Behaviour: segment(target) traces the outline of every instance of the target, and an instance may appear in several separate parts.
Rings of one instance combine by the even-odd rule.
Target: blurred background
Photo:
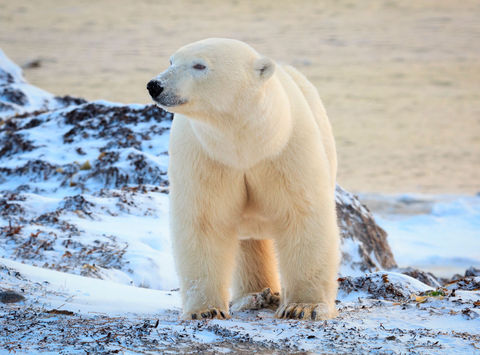
[[[31,83],[55,94],[80,96],[90,100],[103,99],[126,103],[150,103],[145,87],[147,81],[167,67],[169,56],[184,44],[207,37],[231,37],[247,42],[263,54],[297,67],[316,85],[324,102],[334,129],[339,157],[339,183],[351,191],[369,193],[477,194],[480,188],[480,2],[465,0],[460,2],[439,0],[403,1],[376,0],[312,1],[241,1],[199,0],[177,1],[146,0],[130,1],[17,0],[0,2],[0,46],[11,59],[24,67],[24,75]]]

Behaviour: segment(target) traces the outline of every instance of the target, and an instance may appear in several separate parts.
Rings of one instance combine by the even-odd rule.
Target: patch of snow
[[[82,195],[85,200],[92,204],[86,214],[80,210],[70,211],[61,209],[59,214],[55,212],[66,203],[65,199],[51,195],[47,197],[30,193],[23,194],[24,201],[8,201],[17,204],[23,208],[23,218],[53,214],[60,220],[74,226],[78,232],[73,242],[80,242],[84,245],[92,245],[94,250],[99,241],[109,243],[112,235],[117,246],[126,246],[121,260],[122,268],[102,268],[100,264],[93,267],[100,270],[98,275],[107,279],[128,284],[156,289],[169,290],[179,286],[174,266],[169,235],[168,208],[169,203],[167,194],[159,192],[150,192],[146,194],[136,194],[133,207],[128,203],[119,203],[119,198],[124,198],[125,192],[117,191],[118,197]],[[38,257],[22,257],[18,249],[22,244],[6,242],[0,250],[0,257],[15,258],[34,265],[55,264],[66,260],[65,254],[76,250],[74,246],[65,245],[70,237],[60,230],[61,226],[50,226],[43,223],[24,225],[18,237],[26,242],[41,230],[40,238],[44,235],[55,234],[55,242],[49,248],[44,250],[38,245]],[[10,221],[0,218],[0,226],[8,228]],[[79,273],[86,266],[79,264],[71,272]],[[109,192],[115,193],[116,189]]]
[[[9,259],[0,258],[0,263],[19,272],[24,277],[31,281],[45,285],[48,289],[67,295],[66,299],[60,296],[43,299],[45,307],[63,309],[81,313],[103,313],[111,316],[132,313],[142,314],[157,313],[167,309],[179,309],[181,306],[178,292],[163,291],[124,285],[112,281],[96,279],[42,268],[20,263]]]
[[[409,266],[431,272],[439,277],[450,277],[455,274],[461,274],[470,266],[480,267],[480,196],[467,197],[461,196],[453,197],[453,196],[443,198],[432,203],[431,212],[412,215],[394,215],[377,212],[375,217],[378,224],[387,231],[390,245],[400,268]]]
[[[480,290],[475,291],[461,290],[456,290],[455,292],[455,296],[450,299],[453,301],[457,301],[461,303],[469,303],[480,302]]]
[[[341,243],[341,247],[342,257],[339,271],[339,275],[346,276],[359,276],[365,273],[356,265],[363,265],[363,258],[360,254],[360,241],[348,238],[342,238]]]

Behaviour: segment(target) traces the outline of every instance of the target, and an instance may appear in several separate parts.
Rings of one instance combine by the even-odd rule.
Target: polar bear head
[[[179,49],[170,59],[170,67],[149,82],[147,88],[154,101],[163,108],[174,113],[180,113],[196,119],[207,120],[220,116],[225,117],[249,105],[263,95],[263,87],[275,71],[275,63],[271,60],[258,54],[252,47],[238,40],[215,38],[211,38],[189,44]]]

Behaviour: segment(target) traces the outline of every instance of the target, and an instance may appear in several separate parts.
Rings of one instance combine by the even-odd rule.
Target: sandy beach
[[[339,183],[354,192],[375,193],[476,194],[480,190],[480,3],[476,1],[428,1],[402,2],[386,1],[220,1],[194,0],[170,2],[164,1],[28,1],[0,2],[0,46],[13,61],[22,65],[39,59],[39,67],[24,68],[25,78],[35,85],[59,95],[71,94],[91,99],[146,103],[150,101],[145,88],[146,81],[167,67],[170,54],[184,44],[206,37],[232,37],[248,42],[265,55],[296,66],[309,77],[319,90],[328,112],[336,135],[339,160]]]

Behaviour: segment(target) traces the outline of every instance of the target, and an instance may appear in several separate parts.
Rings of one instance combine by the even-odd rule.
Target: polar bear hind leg
[[[266,240],[242,240],[238,249],[236,269],[234,275],[232,311],[238,311],[250,309],[273,308],[277,308],[280,300],[279,292],[280,288],[273,241],[265,239]]]

